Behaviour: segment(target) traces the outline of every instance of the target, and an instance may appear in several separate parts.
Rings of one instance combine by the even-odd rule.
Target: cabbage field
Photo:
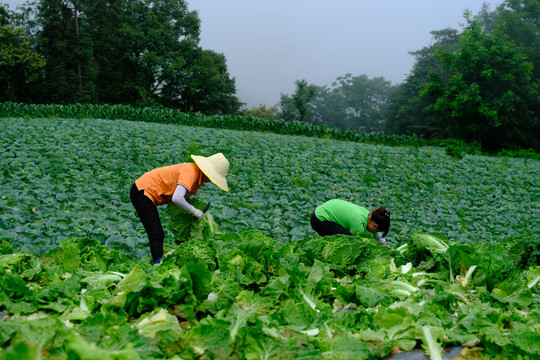
[[[0,162],[0,359],[378,359],[418,350],[437,360],[456,347],[462,359],[540,359],[540,164],[539,160],[465,155],[462,159],[451,158],[441,148],[416,146],[393,147],[290,135],[114,120],[27,118],[4,118],[0,120],[2,150]],[[133,180],[149,169],[189,160],[189,154],[207,155],[222,151],[230,161],[229,194],[208,183],[195,198],[203,203],[211,203],[209,214],[218,226],[218,233],[194,232],[188,242],[175,241],[174,217],[169,216],[166,206],[160,208],[166,235],[165,251],[176,250],[159,265],[151,265],[148,240],[128,197]],[[387,249],[364,236],[319,238],[308,224],[316,205],[333,198],[340,198],[368,208],[384,205],[393,213]]]

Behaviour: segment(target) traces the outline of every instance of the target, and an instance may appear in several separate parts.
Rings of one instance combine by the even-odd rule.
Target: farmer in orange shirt
[[[226,177],[229,167],[229,162],[221,152],[207,157],[191,155],[195,163],[184,163],[157,168],[146,173],[136,180],[130,191],[130,198],[147,233],[150,243],[151,254],[155,263],[160,263],[163,256],[164,233],[157,208],[157,206],[171,202],[193,214],[198,221],[203,217],[204,213],[187,202],[186,198],[193,194],[197,194],[198,190],[205,183],[211,181],[224,191],[228,191]]]

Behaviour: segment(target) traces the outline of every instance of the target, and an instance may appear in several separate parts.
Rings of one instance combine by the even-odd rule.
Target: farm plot
[[[150,359],[379,359],[403,351],[419,350],[437,360],[451,349],[458,351],[462,359],[536,359],[540,353],[540,250],[538,236],[538,162],[502,158],[466,157],[458,162],[436,148],[391,148],[290,136],[102,120],[3,119],[0,191],[0,359],[82,359],[93,360]],[[133,181],[146,170],[186,160],[191,153],[206,155],[219,151],[225,153],[231,162],[228,194],[209,184],[196,198],[210,203],[221,233],[177,244],[170,229],[166,245],[176,250],[159,265],[150,265],[147,239],[129,203],[128,191]],[[316,205],[335,196],[369,207],[385,204],[394,214],[389,247],[380,247],[374,240],[357,236],[316,237],[308,226],[309,217]]]
[[[438,148],[387,147],[292,136],[107,120],[32,119],[1,119],[0,126],[2,133],[0,215],[1,238],[32,253],[42,253],[70,236],[90,236],[116,249],[121,249],[139,257],[147,255],[147,240],[129,201],[129,188],[136,178],[152,168],[185,161],[191,153],[205,155],[222,151],[231,162],[229,178],[231,193],[224,193],[210,183],[198,197],[212,203],[211,211],[223,232],[236,232],[243,229],[258,230],[283,243],[316,235],[309,227],[309,216],[317,205],[331,198],[341,198],[369,208],[384,205],[392,212],[393,222],[388,238],[391,245],[400,245],[411,231],[441,232],[451,240],[467,242],[489,242],[512,238],[538,238],[540,231],[540,162],[534,160],[467,156],[461,160],[451,158]]]

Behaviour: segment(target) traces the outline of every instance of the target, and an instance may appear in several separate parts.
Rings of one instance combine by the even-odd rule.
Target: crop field
[[[2,238],[28,251],[42,253],[65,237],[90,235],[106,245],[142,256],[147,252],[147,239],[129,200],[129,189],[134,181],[147,170],[188,160],[190,154],[208,155],[222,151],[232,163],[229,175],[230,193],[224,193],[210,183],[197,196],[212,203],[211,212],[224,232],[233,232],[244,229],[256,229],[282,242],[315,236],[309,225],[309,217],[317,205],[333,198],[341,198],[368,208],[384,205],[392,212],[392,227],[388,239],[392,245],[400,245],[411,231],[442,232],[451,240],[470,242],[488,242],[514,238],[526,239],[540,236],[540,162],[528,159],[498,158],[468,156],[461,160],[452,159],[439,148],[386,147],[303,137],[118,121],[19,119],[3,119],[2,124],[2,191],[0,205],[2,209]]]
[[[437,147],[393,147],[288,135],[115,120],[0,118],[1,141],[0,170],[0,359],[57,359],[367,359],[382,358],[396,352],[419,349],[438,360],[448,347],[461,346],[463,359],[505,358],[516,355],[528,360],[540,357],[540,266],[540,160],[467,155],[458,161]],[[151,266],[148,239],[128,197],[133,182],[148,169],[188,161],[191,154],[206,155],[222,151],[232,164],[228,176],[229,194],[208,183],[195,198],[211,204],[209,212],[218,225],[219,234],[179,244],[174,241],[166,205],[159,208],[166,234],[165,250],[177,250],[159,266]],[[363,237],[320,239],[308,224],[315,206],[335,197],[369,208],[385,205],[393,216],[386,249]]]

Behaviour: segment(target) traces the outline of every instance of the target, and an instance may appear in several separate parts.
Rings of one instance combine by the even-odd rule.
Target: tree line
[[[128,104],[136,106],[165,106],[188,112],[202,112],[208,114],[228,114],[238,112],[241,104],[236,96],[235,80],[228,73],[224,55],[199,47],[200,20],[196,11],[190,11],[184,0],[41,0],[36,2],[29,2],[14,12],[0,6],[0,100],[30,103],[55,103],[60,104],[83,103],[106,104]]]
[[[507,0],[491,12],[486,4],[478,15],[464,12],[465,24],[461,32],[451,28],[431,31],[432,44],[410,53],[416,58],[412,70],[402,83],[393,85],[384,78],[347,74],[339,77],[329,85],[319,86],[302,79],[296,80],[294,94],[282,94],[278,105],[246,109],[236,96],[235,80],[228,73],[225,56],[199,46],[200,20],[196,11],[190,11],[186,2],[180,0],[42,0],[28,3],[14,12],[0,6],[0,101],[60,104],[86,103],[97,104],[126,104],[136,106],[157,106],[207,114],[242,114],[256,117],[296,121],[364,132],[412,135],[430,139],[454,138],[477,144],[485,151],[527,148],[540,149],[540,0]]]
[[[349,74],[339,78],[330,85],[317,86],[304,80],[297,80],[294,94],[281,94],[279,116],[285,120],[295,120],[325,124],[342,128],[351,128],[361,131],[377,131],[393,134],[416,135],[425,138],[454,138],[477,144],[485,151],[496,151],[502,149],[529,149],[540,150],[540,0],[507,0],[491,12],[486,4],[476,17],[466,11],[464,15],[466,23],[462,32],[450,28],[432,31],[433,44],[411,53],[415,58],[414,66],[404,82],[393,86],[382,77],[369,79],[366,75],[356,76]]]

